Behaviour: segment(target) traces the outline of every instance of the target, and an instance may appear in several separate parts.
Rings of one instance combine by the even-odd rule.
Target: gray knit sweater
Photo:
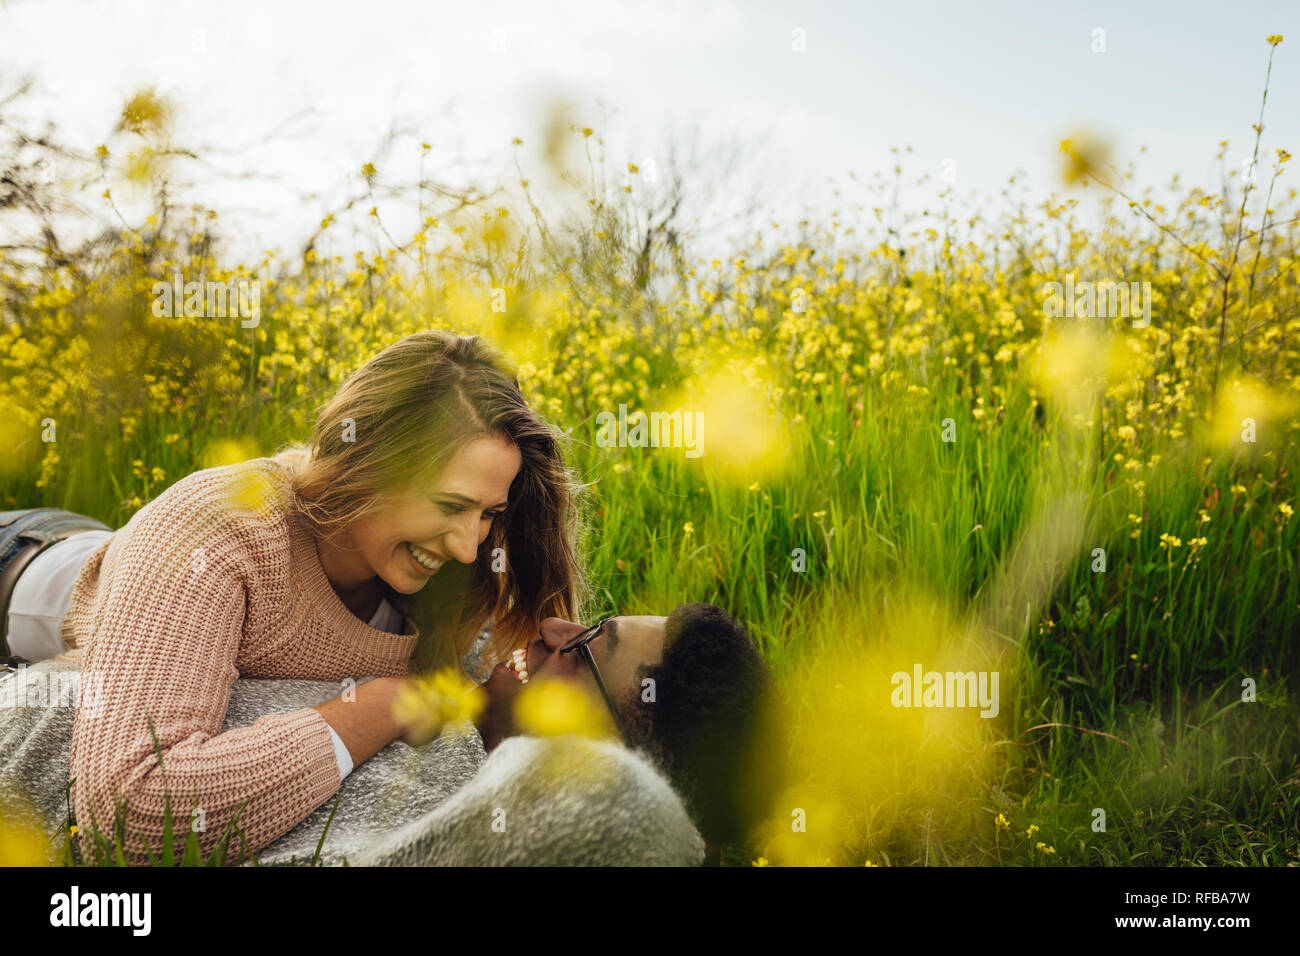
[[[696,865],[703,861],[704,845],[671,787],[642,757],[619,745],[574,738],[509,738],[487,756],[478,732],[465,724],[418,748],[396,741],[354,769],[337,793],[337,808],[320,851],[319,862],[332,865]],[[67,704],[78,687],[79,669],[73,664],[47,661],[27,667],[24,694],[16,694],[17,678],[0,677],[0,792],[21,794],[32,802],[52,836],[66,823],[66,798],[74,709]],[[301,680],[241,679],[234,681],[223,730],[250,725],[260,716],[315,706],[338,695],[338,683]],[[334,797],[256,854],[262,864],[301,863],[311,860],[336,802]],[[43,693],[48,702],[28,706],[27,697]]]

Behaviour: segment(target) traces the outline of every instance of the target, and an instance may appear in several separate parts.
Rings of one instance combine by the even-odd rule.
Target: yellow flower
[[[995,818],[994,822],[996,828],[1010,830],[1010,825],[1003,813],[999,813]]]
[[[530,682],[519,695],[515,704],[515,717],[521,728],[532,735],[549,737],[573,734],[584,737],[602,738],[612,736],[615,731],[608,710],[579,688],[566,681],[541,679]]]
[[[1206,434],[1207,443],[1220,450],[1239,447],[1242,440],[1243,423],[1248,420],[1261,424],[1282,418],[1296,409],[1297,402],[1290,394],[1265,384],[1260,380],[1248,377],[1241,377],[1231,381],[1221,390],[1216,398]]]
[[[1031,824],[1026,831],[1027,837],[1032,838],[1036,832],[1038,832],[1040,828],[1037,825]]]
[[[0,805],[0,867],[49,866],[49,845],[42,826],[34,813],[24,805],[11,807]]]
[[[756,860],[752,861],[751,866],[756,867],[769,867],[769,862],[766,857],[761,856]]]
[[[404,683],[393,703],[393,718],[406,726],[411,742],[426,742],[436,736],[447,723],[475,720],[485,706],[485,693],[481,688],[469,681],[454,668],[447,667],[431,676],[414,678]]]
[[[230,505],[237,509],[258,514],[275,505],[281,489],[277,488],[266,474],[245,463],[237,468],[227,488],[227,499]]]
[[[1108,145],[1091,133],[1083,131],[1075,134],[1076,138],[1066,138],[1059,143],[1059,150],[1066,157],[1062,170],[1062,175],[1067,185],[1072,185],[1097,174],[1107,167],[1109,155]]]
[[[1283,35],[1279,34],[1270,35],[1265,39],[1270,45],[1275,46],[1283,42]]]
[[[1294,513],[1292,507],[1286,502],[1279,503],[1278,508],[1281,514],[1287,518],[1291,517]]]
[[[683,527],[684,534],[688,537],[694,535],[694,526],[692,522],[686,522]]]
[[[140,135],[161,130],[166,126],[171,114],[171,106],[167,99],[161,96],[154,89],[143,89],[132,95],[123,108],[120,120],[120,127]]]
[[[876,867],[879,865],[867,859],[864,863],[864,867]]]

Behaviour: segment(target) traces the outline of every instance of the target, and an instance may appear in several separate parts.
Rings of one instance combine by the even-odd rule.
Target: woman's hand
[[[399,685],[394,695],[394,718],[401,728],[402,739],[415,747],[435,739],[447,723],[462,721],[474,721],[483,709],[485,696],[481,688],[469,681],[464,674],[451,667],[433,674],[412,678],[397,678]]]
[[[393,716],[401,731],[399,739],[411,746],[420,746],[434,739],[441,731],[443,724],[436,712],[425,703],[418,681],[406,678],[394,678],[398,683],[393,700]]]
[[[387,745],[407,733],[410,728],[398,719],[394,712],[394,703],[407,680],[403,677],[380,677],[357,686],[353,700],[336,698],[314,708],[322,715],[347,748],[355,766],[359,765]]]

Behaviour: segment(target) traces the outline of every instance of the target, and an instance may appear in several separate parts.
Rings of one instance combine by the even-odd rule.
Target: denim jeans
[[[17,579],[36,556],[57,542],[75,533],[92,530],[113,531],[108,526],[94,518],[57,508],[37,508],[0,512],[0,664],[10,655],[6,638],[9,605]]]

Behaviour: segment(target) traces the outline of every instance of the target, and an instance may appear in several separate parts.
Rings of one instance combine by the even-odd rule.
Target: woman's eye
[[[465,508],[459,505],[448,502],[438,502],[438,505],[449,515],[457,515],[464,512]],[[496,511],[485,511],[481,513],[481,520],[492,520],[504,516],[504,511],[498,510]]]

